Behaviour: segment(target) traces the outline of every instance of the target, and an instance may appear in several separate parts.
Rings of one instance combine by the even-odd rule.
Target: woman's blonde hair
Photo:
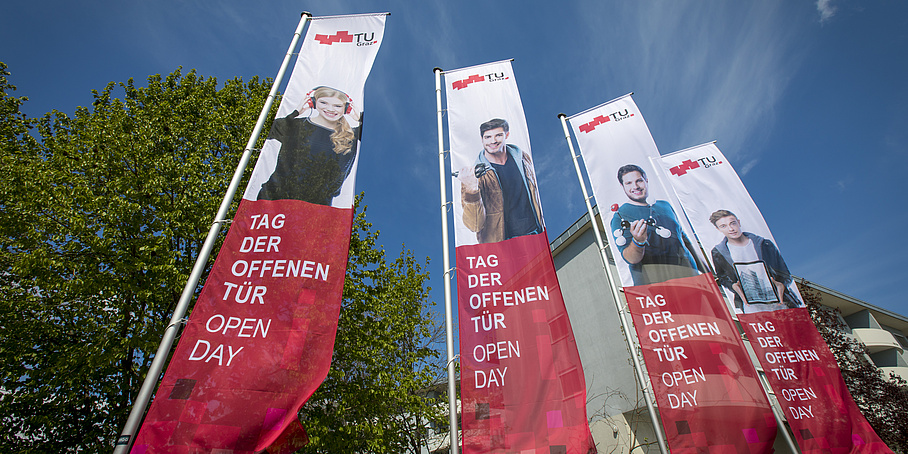
[[[342,115],[335,123],[334,132],[330,135],[334,148],[335,154],[346,154],[351,151],[355,137],[354,132]],[[315,89],[311,96],[314,106],[319,98],[326,97],[334,97],[339,99],[345,103],[349,103],[349,96],[343,92],[332,88],[323,86]]]

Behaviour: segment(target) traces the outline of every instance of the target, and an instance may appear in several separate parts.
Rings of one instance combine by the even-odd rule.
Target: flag
[[[664,185],[658,151],[643,117],[630,94],[576,115],[568,119],[579,145],[603,222],[607,222],[608,241],[623,285],[628,286],[656,283],[675,278],[694,276],[706,271],[699,252],[694,246],[689,226],[680,211],[670,188]]]
[[[364,84],[383,38],[385,14],[312,18],[278,112],[222,247],[198,299],[134,445],[132,453],[179,452],[285,453],[295,451],[308,441],[296,414],[328,374],[339,315],[353,215],[353,189],[360,148]]]
[[[771,453],[777,430],[776,423],[758,377],[742,344],[738,330],[725,308],[721,294],[710,274],[640,286],[626,287],[625,292],[656,399],[668,443],[673,452],[708,452]]]
[[[445,72],[449,138],[451,150],[459,316],[463,453],[557,452],[585,454],[594,450],[586,415],[586,390],[583,372],[550,253],[540,201],[534,163],[524,114],[510,62],[506,61]]]
[[[706,248],[718,282],[723,288],[760,362],[768,380],[803,452],[891,452],[873,431],[849,394],[835,360],[813,323],[784,259],[764,219],[732,166],[713,142],[663,156],[663,164],[696,233]]]
[[[608,235],[609,243],[625,291],[625,295],[656,398],[668,445],[674,451],[771,452],[776,432],[776,423],[770,405],[733,323],[725,310],[721,295],[709,276],[691,230],[671,188],[665,181],[658,151],[642,115],[631,97],[627,95],[568,118],[578,143]]]

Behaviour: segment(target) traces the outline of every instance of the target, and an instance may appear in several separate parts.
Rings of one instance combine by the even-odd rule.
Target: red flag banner
[[[863,416],[848,391],[834,357],[814,325],[806,308],[759,312],[738,316],[762,364],[767,377],[792,429],[803,453],[852,452],[891,453]]]
[[[668,443],[672,452],[718,452],[741,453],[772,452],[777,425],[755,370],[750,361],[734,323],[725,309],[722,296],[711,275],[706,274],[655,284],[625,288],[625,293],[659,408]]]
[[[363,87],[383,36],[385,14],[313,18],[271,130],[224,243],[197,301],[131,452],[136,453],[206,452],[256,453],[288,453],[302,447],[308,440],[296,414],[326,376],[330,366],[342,294],[353,213],[351,208],[363,109]]]
[[[452,152],[460,349],[463,450],[464,454],[534,452],[586,453],[595,451],[586,416],[586,387],[578,352],[559,287],[545,231],[534,166],[524,114],[510,62],[502,62],[445,72],[450,144]]]
[[[668,444],[672,450],[699,452],[725,448],[733,452],[771,452],[776,432],[776,425],[768,399],[760,386],[754,369],[729,320],[720,294],[714,287],[704,284],[712,278],[702,274],[706,267],[689,225],[664,174],[658,151],[641,113],[632,98],[628,95],[569,117],[604,222],[608,222],[609,245],[625,291],[653,386]],[[641,308],[638,296],[646,303]]]
[[[849,394],[835,360],[810,318],[787,266],[764,219],[732,166],[713,142],[662,156],[663,164],[697,235],[710,252],[709,256],[715,270],[718,283],[722,285],[755,352],[803,452],[891,452],[873,431]]]

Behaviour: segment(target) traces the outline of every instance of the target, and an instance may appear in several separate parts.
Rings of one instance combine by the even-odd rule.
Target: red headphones
[[[326,88],[334,90],[343,93],[342,91],[326,86],[318,86],[309,91],[306,95],[307,99],[305,104],[311,109],[315,109],[315,101],[312,95],[315,91],[321,88]],[[344,93],[347,97],[347,102],[344,103],[344,114],[350,114],[352,111],[352,106],[351,104],[352,98]]]

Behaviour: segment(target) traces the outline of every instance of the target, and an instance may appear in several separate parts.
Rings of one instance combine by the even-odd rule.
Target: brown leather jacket
[[[496,172],[490,168],[479,180],[479,190],[471,193],[462,185],[461,190],[463,213],[463,221],[466,227],[477,234],[478,243],[490,243],[505,240],[503,196],[501,188]],[[512,159],[520,159],[523,164],[520,169],[525,179],[529,194],[530,200],[540,226],[544,227],[540,200],[538,194],[534,169],[531,157],[514,145],[506,144],[506,148]],[[490,164],[481,151],[476,164]]]

